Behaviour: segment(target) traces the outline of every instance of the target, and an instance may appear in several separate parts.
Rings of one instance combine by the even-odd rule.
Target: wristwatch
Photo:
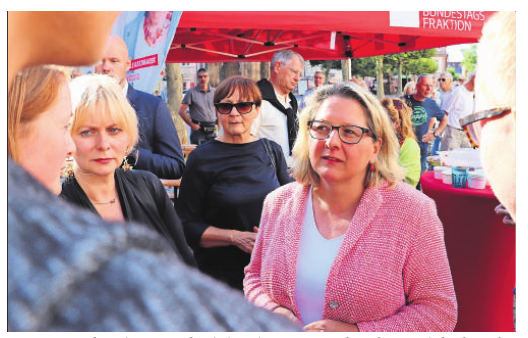
[[[433,136],[434,134],[435,138],[437,138],[441,135],[437,134],[436,130],[435,129],[433,132]]]

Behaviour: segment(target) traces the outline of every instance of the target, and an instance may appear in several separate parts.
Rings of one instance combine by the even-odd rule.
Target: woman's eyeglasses
[[[460,124],[464,130],[470,142],[473,147],[479,147],[481,142],[481,132],[485,121],[499,118],[515,110],[515,108],[505,107],[495,108],[478,112],[474,114],[472,114],[460,119]]]
[[[254,102],[247,102],[229,103],[222,102],[218,103],[214,103],[215,106],[217,111],[221,114],[230,114],[234,106],[238,112],[238,113],[242,114],[246,114],[251,112],[254,104],[256,103]]]
[[[334,126],[326,122],[322,121],[313,120],[308,122],[309,132],[310,137],[314,139],[321,140],[325,140],[329,138],[333,130],[337,129],[339,137],[344,143],[351,144],[355,144],[359,143],[362,138],[363,134],[367,134],[371,131],[368,129],[353,125],[348,125]]]

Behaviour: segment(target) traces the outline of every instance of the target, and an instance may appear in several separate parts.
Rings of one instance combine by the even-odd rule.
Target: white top
[[[451,96],[450,99],[449,105],[446,106],[446,110],[448,113],[448,125],[455,128],[461,129],[459,119],[465,117],[473,112],[474,107],[474,103],[473,92],[468,91],[464,85],[460,85],[462,86],[457,87]]]
[[[290,151],[289,147],[287,123],[287,118],[285,114],[279,110],[275,108],[272,104],[265,100],[262,100],[260,111],[256,119],[252,122],[251,134],[259,138],[267,138],[274,141],[280,145],[283,151],[288,167],[292,167],[292,159],[289,155]],[[281,96],[275,91],[277,99],[287,108],[291,107],[289,96],[287,96],[287,102],[283,101],[283,96]]]
[[[441,103],[439,104],[442,110],[446,110],[447,106],[449,106],[451,103],[452,95],[453,97],[454,88],[452,88],[452,89],[446,92],[444,92],[442,91],[440,95],[441,101]]]
[[[301,314],[302,323],[306,325],[315,321],[321,320],[324,308],[326,283],[329,272],[345,235],[329,240],[324,238],[319,232],[316,225],[313,212],[312,201],[312,193],[310,191],[307,197],[306,209],[301,234],[298,256],[296,282],[294,294],[294,299]]]

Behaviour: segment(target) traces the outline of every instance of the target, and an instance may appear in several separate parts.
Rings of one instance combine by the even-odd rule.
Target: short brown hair
[[[61,86],[68,84],[69,75],[65,67],[50,65],[44,65],[27,68],[18,73],[15,77],[9,90],[8,97],[8,154],[14,161],[18,160],[17,140],[21,134],[25,134],[24,130],[24,126],[42,113],[46,112],[56,101],[59,95]]]
[[[214,99],[214,103],[218,103],[224,99],[224,98],[229,97],[237,90],[241,101],[247,100],[251,101],[255,103],[256,107],[260,107],[262,101],[262,97],[261,93],[254,80],[246,77],[240,76],[232,76],[222,81],[215,91],[213,101]]]

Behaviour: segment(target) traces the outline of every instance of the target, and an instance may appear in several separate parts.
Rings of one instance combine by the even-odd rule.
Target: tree
[[[385,55],[384,62],[393,65],[398,71],[398,96],[402,96],[402,74],[405,72],[407,78],[410,75],[417,75],[422,73],[415,73],[410,71],[409,64],[414,60],[425,59],[429,59],[436,54],[436,49],[427,49],[401,53]],[[437,71],[435,69],[433,72]]]
[[[477,46],[476,44],[472,44],[469,48],[465,49],[463,49],[463,56],[462,65],[466,68],[468,72],[471,72],[475,70],[475,68],[477,61]]]
[[[431,59],[428,59],[422,58],[420,59],[412,60],[408,63],[406,68],[407,72],[405,73],[414,75],[425,74],[431,74],[435,73],[438,69],[438,67],[436,63]]]
[[[167,87],[168,107],[176,128],[181,144],[189,144],[189,139],[188,137],[185,123],[178,113],[183,97],[181,68],[179,63],[168,63],[165,65],[166,69]]]
[[[452,75],[453,81],[458,81],[459,75],[458,75],[453,67],[449,67],[445,70],[448,72]]]

